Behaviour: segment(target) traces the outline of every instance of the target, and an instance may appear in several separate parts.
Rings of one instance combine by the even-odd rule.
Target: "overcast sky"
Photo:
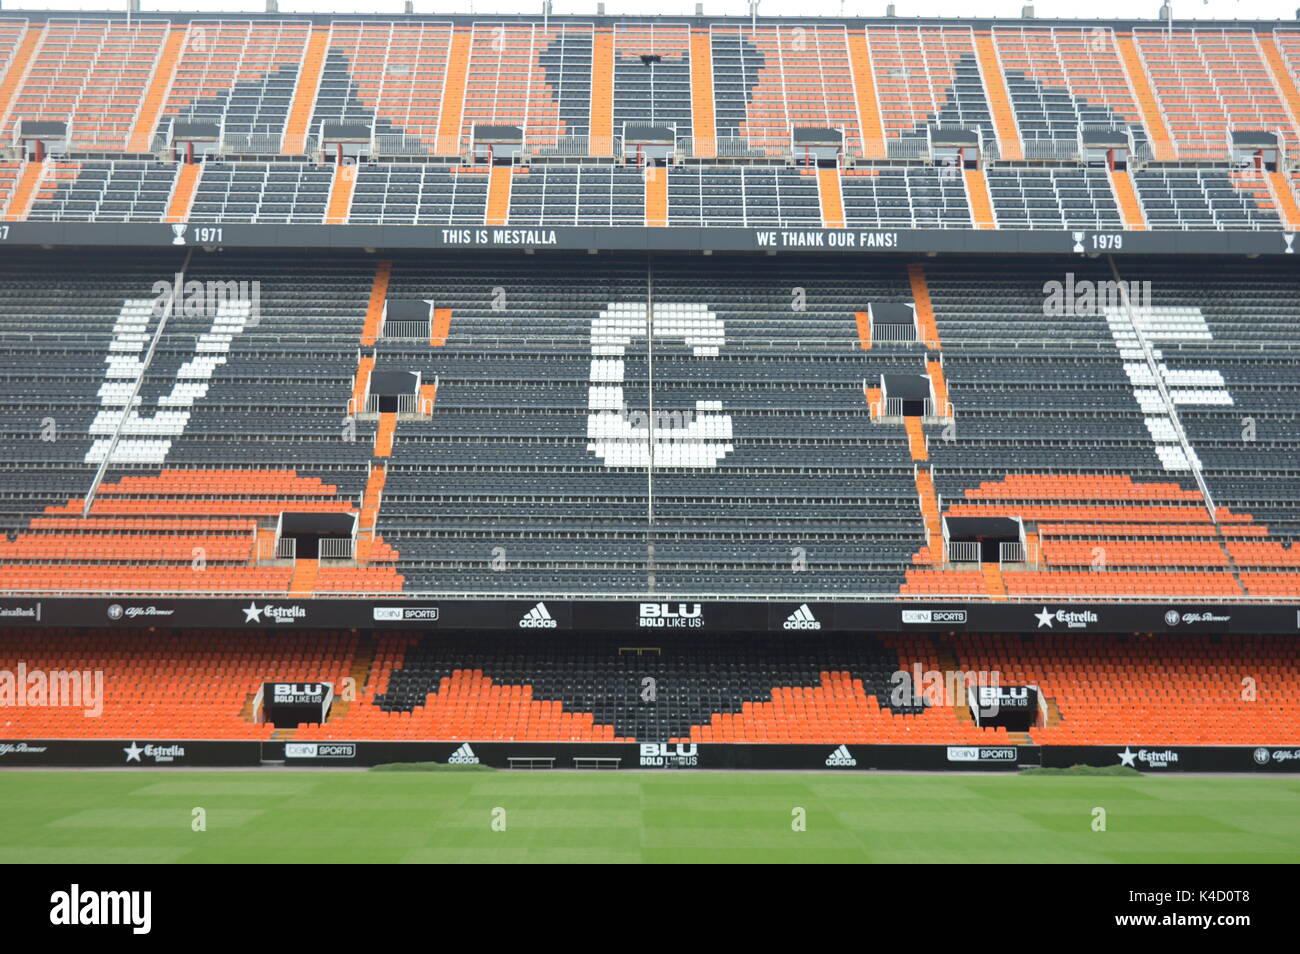
[[[1174,0],[1174,17],[1181,19],[1294,19],[1300,0]],[[1156,18],[1162,0],[1038,0],[1034,4],[1038,18]],[[1025,0],[894,0],[899,17],[925,16],[966,17],[1018,17]],[[825,16],[878,16],[884,13],[887,0],[762,0],[760,8],[762,15],[796,17]],[[500,0],[415,0],[415,12],[428,14],[471,13],[483,15],[540,11],[542,1]],[[279,0],[281,13],[327,12],[340,14],[402,12],[403,0]],[[266,0],[170,0],[142,0],[142,11],[225,12],[264,11]],[[696,0],[606,0],[606,13],[633,16],[693,14]],[[123,2],[108,3],[91,0],[0,0],[0,10],[38,9],[68,11],[124,8]],[[706,15],[747,15],[747,0],[703,0]],[[553,0],[553,13],[592,14],[596,8],[596,0]]]

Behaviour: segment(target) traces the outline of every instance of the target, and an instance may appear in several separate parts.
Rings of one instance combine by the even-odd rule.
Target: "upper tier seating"
[[[1102,282],[1112,277],[1103,262],[1027,260],[993,273],[978,259],[905,263],[773,258],[757,272],[743,259],[607,256],[596,269],[542,254],[502,261],[492,254],[401,255],[388,267],[353,255],[195,254],[187,279],[258,283],[257,310],[173,315],[141,386],[140,408],[126,421],[90,516],[129,520],[129,524],[82,523],[82,503],[117,428],[156,324],[155,284],[178,269],[186,250],[162,255],[16,252],[7,259],[0,305],[0,397],[8,455],[0,467],[1,575],[9,588],[106,588],[136,579],[127,551],[148,554],[156,588],[284,591],[291,565],[264,562],[260,532],[316,494],[328,509],[360,515],[376,547],[354,564],[321,569],[315,589],[523,592],[896,593],[1260,596],[1296,593],[1300,440],[1294,409],[1300,382],[1288,343],[1300,332],[1295,275],[1282,264],[1244,262],[1229,276],[1194,264],[1124,262],[1139,303],[1044,313],[1051,281]],[[939,518],[975,514],[1021,517],[1029,560],[1007,565],[996,587],[967,565],[945,563]],[[398,419],[347,419],[373,369],[419,372],[429,406]],[[882,375],[927,373],[956,422],[876,420]],[[434,326],[413,334],[383,333],[383,297],[434,302]],[[912,337],[869,327],[869,302],[927,302]],[[181,545],[160,549],[159,531],[212,537],[214,576],[191,573]],[[653,499],[646,473],[650,367],[644,314],[648,295],[655,306]],[[280,474],[266,492],[238,495],[241,474]],[[1174,409],[1163,400],[1137,335],[1148,344]]]
[[[721,139],[740,137],[748,143],[743,151],[724,152],[720,155],[785,155],[790,149],[791,128],[809,127],[843,129],[847,145],[856,153],[862,148],[846,34],[843,27],[803,25],[758,28],[713,25],[711,35],[716,131]]]
[[[1191,30],[1135,29],[1133,33],[1180,159],[1226,159],[1229,154],[1228,130],[1240,129],[1276,131],[1293,156],[1300,144],[1300,134],[1276,86],[1253,30],[1208,28]]]
[[[50,18],[41,34],[40,39],[15,92],[0,128],[5,143],[11,142],[20,120],[67,122],[70,150],[87,152],[124,151],[136,116],[169,29],[169,22],[161,19],[135,19],[129,29],[122,20],[68,19]]]
[[[455,145],[444,151],[437,147],[443,93],[451,50],[452,24],[448,22],[404,22],[361,20],[336,20],[331,23],[326,60],[312,120],[313,129],[323,122],[370,125],[384,140],[386,147],[396,153],[458,152]]]
[[[1119,54],[1113,29],[1106,25],[1089,29],[1057,27],[995,27],[993,33],[1021,136],[1026,142],[1026,154],[1032,158],[1034,140],[1073,140],[1085,126],[1126,126],[1133,131],[1136,145],[1141,146],[1148,138]]]
[[[281,139],[288,117],[312,23],[304,20],[194,20],[189,27],[164,104],[159,132],[171,121],[221,124],[223,135],[244,153],[271,154],[280,152]]]
[[[871,50],[875,81],[886,137],[904,139],[923,136],[926,125],[938,124],[983,129],[986,139],[992,139],[993,122],[976,55],[973,32],[969,26],[938,27],[870,26],[867,30],[868,45]],[[985,142],[986,150],[996,154],[997,142]]]
[[[686,24],[620,23],[614,26],[613,127],[614,135],[621,135],[625,126],[672,126],[679,137],[692,137],[692,82],[690,58],[690,29]],[[641,56],[658,56],[658,61],[643,62]]]

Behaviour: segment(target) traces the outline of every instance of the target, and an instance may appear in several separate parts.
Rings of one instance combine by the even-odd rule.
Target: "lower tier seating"
[[[1001,636],[972,634],[713,636],[708,640],[656,637],[525,638],[517,636],[333,632],[275,633],[9,630],[0,631],[0,673],[103,672],[103,709],[92,716],[81,706],[32,705],[0,708],[0,738],[349,739],[511,741],[663,741],[849,744],[1206,744],[1293,745],[1300,741],[1300,644],[1283,638],[1086,635]],[[338,697],[326,723],[281,730],[253,720],[253,699],[264,681],[332,682]],[[955,672],[989,683],[1038,686],[1043,712],[1027,734],[975,726]]]

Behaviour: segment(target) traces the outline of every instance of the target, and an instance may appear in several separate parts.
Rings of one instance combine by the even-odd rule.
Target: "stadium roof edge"
[[[843,25],[849,28],[896,25],[947,26],[967,25],[980,30],[995,26],[1056,27],[1092,27],[1107,26],[1124,31],[1140,28],[1167,29],[1169,21],[1155,18],[1139,19],[1021,18],[910,17],[760,16],[757,20],[768,25]],[[176,23],[221,20],[286,20],[309,21],[316,25],[325,25],[338,20],[451,22],[459,27],[477,23],[539,23],[543,18],[537,13],[497,14],[312,13],[221,11],[194,12],[143,11],[132,15],[132,21],[166,20]],[[699,27],[720,24],[744,25],[752,20],[748,15],[658,15],[654,14],[614,15],[552,14],[548,21],[559,23],[589,23],[601,26],[652,21],[688,24]],[[120,10],[41,10],[0,9],[0,20],[24,19],[34,23],[51,20],[86,19],[126,20],[126,14]],[[1290,26],[1300,29],[1298,21],[1273,19],[1193,20],[1174,19],[1173,26],[1180,29],[1211,29],[1228,28],[1264,30]]]

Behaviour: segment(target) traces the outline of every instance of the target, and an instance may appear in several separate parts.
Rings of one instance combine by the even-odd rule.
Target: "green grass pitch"
[[[1175,777],[1094,778],[853,773],[566,772],[164,771],[23,771],[0,772],[0,863],[191,862],[1014,862],[1289,862],[1300,858],[1300,777]],[[206,831],[191,830],[195,807],[206,812]],[[1105,809],[1106,831],[1092,831],[1094,809]],[[806,831],[792,830],[796,808],[804,811]]]

